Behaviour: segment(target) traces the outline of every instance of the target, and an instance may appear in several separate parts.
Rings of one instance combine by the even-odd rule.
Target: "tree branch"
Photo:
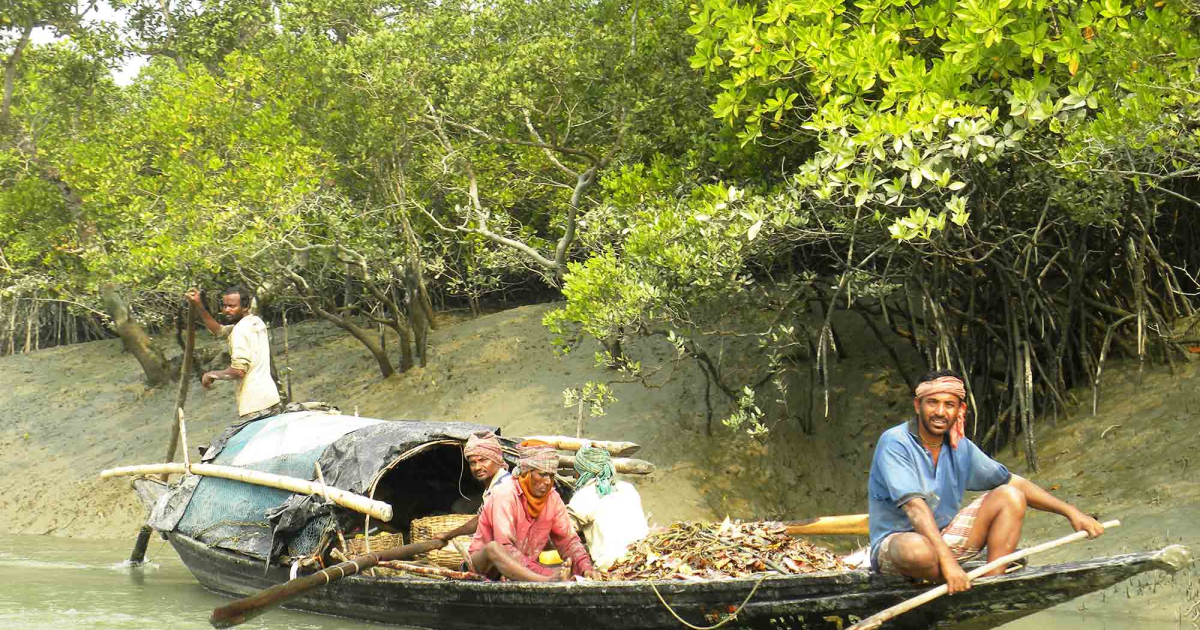
[[[594,165],[600,164],[602,159],[584,150],[565,147],[539,142],[500,137],[496,136],[474,126],[442,118],[442,122],[450,126],[467,131],[494,143],[506,145],[518,145],[551,150],[564,154],[577,156],[589,161]],[[434,116],[424,116],[427,120],[434,121]],[[432,103],[429,108],[433,109]]]
[[[553,164],[568,176],[578,178],[579,174],[562,164],[554,154],[554,150],[550,147],[553,145],[546,144],[534,127],[531,121],[528,110],[523,110],[524,119],[527,127],[536,142],[543,145],[543,152]]]

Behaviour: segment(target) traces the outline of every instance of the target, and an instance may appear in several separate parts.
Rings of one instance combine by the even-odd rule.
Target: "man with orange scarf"
[[[951,370],[942,370],[921,376],[913,401],[916,417],[885,432],[877,443],[870,474],[868,495],[872,566],[876,571],[947,583],[950,594],[970,589],[970,583],[959,563],[975,558],[986,545],[989,562],[1013,552],[1018,544],[1027,506],[1065,516],[1076,531],[1086,531],[1091,538],[1104,533],[1098,521],[1009,470],[985,454],[965,436],[966,390],[962,378]],[[960,511],[965,491],[988,491]],[[991,574],[1003,573],[1006,567],[1000,567]]]
[[[492,578],[504,577],[516,581],[556,581],[568,579],[571,574],[595,578],[592,562],[582,542],[571,526],[565,504],[552,484],[558,465],[557,453],[551,445],[536,441],[527,441],[519,445],[519,471],[515,483],[501,484],[495,487],[483,506],[469,552],[475,571]],[[549,540],[566,561],[561,569],[542,566],[537,559]]]

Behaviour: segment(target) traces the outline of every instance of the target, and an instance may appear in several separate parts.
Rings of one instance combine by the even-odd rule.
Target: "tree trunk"
[[[370,331],[348,321],[344,318],[340,318],[322,309],[317,311],[321,316],[348,332],[363,344],[376,360],[383,377],[388,378],[396,372],[386,353],[373,336]]]
[[[116,286],[109,284],[102,286],[102,298],[107,312],[112,319],[115,332],[122,340],[125,348],[137,359],[143,370],[149,385],[155,387],[171,381],[171,374],[167,367],[167,361],[161,350],[153,346],[151,338],[137,321],[130,316],[128,305]]]
[[[3,88],[3,93],[0,99],[0,133],[6,132],[10,122],[11,102],[15,87],[15,80],[18,64],[23,51],[30,41],[33,28],[32,23],[23,28],[16,45],[6,61],[4,69]]]
[[[400,337],[399,343],[401,351],[401,371],[404,372],[410,369],[415,365],[413,348],[414,344],[414,335],[411,327],[400,327],[398,330]],[[422,354],[421,366],[425,366],[425,362]]]
[[[408,248],[408,260],[410,271],[415,278],[416,290],[413,296],[415,307],[424,313],[426,322],[429,328],[436,330],[437,327],[432,307],[432,303],[424,280],[419,252],[419,246],[415,232],[412,227],[406,212],[403,211],[399,213],[402,228],[405,234]],[[423,348],[419,351],[422,358],[421,366],[425,366]],[[424,335],[422,332],[421,336],[423,344]]]
[[[422,300],[418,286],[419,282],[416,272],[411,264],[405,271],[404,283],[410,299],[409,307],[411,338],[415,347],[415,356],[421,367],[425,367],[427,362],[425,349],[426,343],[426,335],[428,327],[427,311],[422,307]],[[412,363],[413,351],[409,349],[409,367]]]
[[[34,294],[27,315],[25,325],[25,340],[23,354],[27,354],[36,349],[33,345],[32,341],[33,327],[33,323],[35,318],[37,306],[37,301],[36,294]]]
[[[19,303],[19,296],[14,297],[10,313],[8,329],[8,354],[15,354],[15,333],[16,319]]]
[[[395,370],[384,350],[370,331],[359,326],[312,303],[309,303],[309,308],[319,316],[349,333],[364,345],[376,360],[383,377],[387,378],[394,374]]]
[[[391,376],[396,372],[385,351],[371,331],[353,323],[346,317],[334,313],[338,310],[334,299],[325,299],[325,306],[322,305],[322,298],[315,293],[304,278],[291,269],[283,269],[285,273],[297,290],[309,310],[323,319],[348,332],[365,346],[375,359],[384,378]]]

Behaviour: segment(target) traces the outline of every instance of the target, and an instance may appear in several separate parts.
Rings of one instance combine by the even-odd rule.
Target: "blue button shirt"
[[[951,448],[948,441],[944,442],[935,470],[932,455],[923,446],[917,434],[917,420],[913,419],[885,431],[877,443],[868,482],[869,520],[872,567],[879,567],[877,558],[879,543],[891,533],[914,531],[913,526],[901,506],[914,498],[923,498],[932,510],[938,529],[945,529],[960,509],[965,491],[980,491],[991,490],[1008,482],[1012,475],[1003,465],[990,458],[968,439],[960,440],[957,448]]]

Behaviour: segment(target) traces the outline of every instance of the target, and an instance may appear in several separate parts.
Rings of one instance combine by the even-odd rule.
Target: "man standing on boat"
[[[485,503],[496,487],[512,477],[503,458],[501,445],[497,436],[492,431],[477,431],[470,435],[464,448],[464,456],[473,477],[484,488],[482,499]],[[447,544],[457,536],[473,535],[477,529],[479,519],[478,514],[469,521],[457,528],[437,535],[436,538]]]
[[[568,505],[568,513],[579,532],[583,534],[590,556],[598,568],[606,570],[625,553],[629,545],[646,537],[649,531],[640,496],[633,484],[615,479],[615,471],[609,451],[586,444],[575,453],[574,468],[579,474],[574,495]]]
[[[275,415],[281,411],[279,392],[270,372],[270,350],[266,324],[257,316],[250,313],[251,297],[249,290],[242,286],[229,287],[223,294],[221,312],[231,324],[221,325],[207,312],[196,289],[190,289],[186,294],[187,299],[195,305],[205,326],[212,334],[229,340],[231,363],[227,369],[203,373],[201,379],[204,389],[211,389],[216,380],[236,380],[235,394],[238,416],[237,428],[256,420]]]
[[[1027,507],[1060,514],[1078,531],[1085,531],[1093,538],[1103,533],[1103,526],[1077,508],[1058,499],[1025,478],[1010,473],[1003,465],[987,456],[965,436],[966,393],[963,379],[954,371],[942,370],[921,376],[913,401],[916,417],[885,432],[878,441],[870,473],[868,494],[872,568],[882,573],[899,574],[920,579],[946,582],[950,594],[970,589],[970,583],[959,563],[975,558],[986,545],[989,562],[1013,552],[1018,544]],[[959,511],[965,491],[988,491]],[[991,573],[1003,573],[1004,566]]]
[[[498,484],[484,504],[470,549],[471,562],[476,572],[494,578],[504,577],[516,581],[556,581],[568,578],[571,573],[591,578],[596,577],[588,552],[572,527],[564,503],[553,485],[558,466],[557,451],[544,442],[526,441],[521,444],[518,475],[514,482]],[[562,569],[542,566],[537,560],[549,540],[566,561]]]

